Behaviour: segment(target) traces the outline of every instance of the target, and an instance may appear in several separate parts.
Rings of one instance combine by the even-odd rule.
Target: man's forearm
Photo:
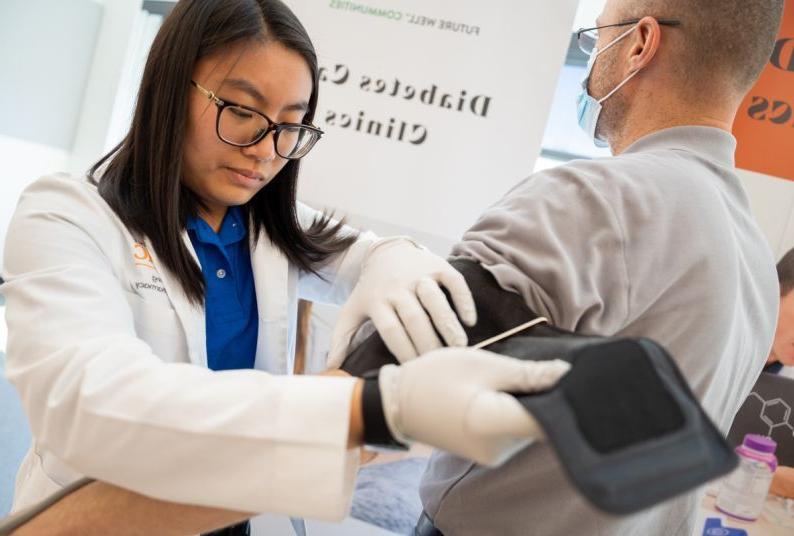
[[[118,536],[152,534],[182,536],[211,531],[240,522],[254,515],[235,511],[174,503],[153,499],[103,482],[93,482],[64,498],[13,533],[14,536],[31,536],[45,534],[53,536],[65,535],[96,536],[111,534]]]
[[[158,500],[102,482],[93,482],[66,496],[14,532],[15,536],[46,534],[51,535],[136,535],[143,534],[174,535],[199,534],[238,523],[254,515],[236,511],[182,504]],[[348,448],[361,446],[363,441],[363,421],[361,405],[362,380],[358,380],[353,391],[350,410],[348,440]],[[344,371],[328,371],[324,375],[337,376],[349,376]]]

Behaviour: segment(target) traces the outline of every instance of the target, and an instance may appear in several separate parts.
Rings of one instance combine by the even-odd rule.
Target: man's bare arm
[[[83,487],[59,501],[14,532],[12,536],[31,536],[45,534],[55,536],[79,535],[96,536],[111,534],[120,536],[152,534],[182,536],[207,532],[240,522],[254,515],[234,511],[173,503],[154,499],[102,482],[94,482]]]
[[[14,536],[31,536],[45,534],[53,536],[66,535],[148,535],[152,534],[182,536],[207,532],[238,523],[257,514],[161,501],[102,482],[92,482],[68,495],[45,510],[13,533]],[[363,437],[361,409],[361,380],[354,389],[350,416],[349,447],[360,446]],[[328,375],[344,375],[344,373],[332,373]]]

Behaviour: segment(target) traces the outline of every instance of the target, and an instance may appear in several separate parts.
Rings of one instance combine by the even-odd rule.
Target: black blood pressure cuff
[[[395,438],[391,432],[386,421],[380,389],[378,373],[378,368],[363,374],[364,384],[362,390],[362,416],[364,428],[364,434],[363,441],[367,446],[394,450],[407,450],[408,446]]]
[[[525,360],[563,359],[572,365],[571,370],[549,391],[529,395],[516,393],[516,397],[541,425],[569,478],[581,493],[600,509],[615,514],[628,514],[648,507],[685,492],[731,471],[737,464],[736,457],[724,439],[703,411],[676,365],[664,348],[650,339],[612,338],[578,335],[543,323],[484,348],[493,352]],[[502,289],[490,273],[475,262],[458,259],[450,262],[465,278],[474,295],[478,317],[478,325],[466,329],[470,344],[475,344],[536,318],[520,296]],[[397,363],[376,332],[355,349],[341,366],[344,371],[359,376],[388,364]]]

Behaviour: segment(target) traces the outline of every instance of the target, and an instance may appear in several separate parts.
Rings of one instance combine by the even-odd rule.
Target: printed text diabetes
[[[490,96],[482,95],[472,95],[465,89],[454,92],[444,91],[435,84],[420,86],[404,83],[396,78],[386,80],[363,75],[354,81],[349,68],[343,64],[337,64],[331,67],[321,66],[319,70],[319,81],[339,86],[356,83],[359,90],[392,98],[415,102],[428,106],[452,111],[457,113],[468,114],[483,118],[487,117],[492,100]],[[324,119],[327,126],[356,130],[362,133],[417,145],[423,144],[428,139],[428,131],[426,126],[392,117],[386,118],[370,118],[366,112],[362,110],[352,114],[327,110]]]

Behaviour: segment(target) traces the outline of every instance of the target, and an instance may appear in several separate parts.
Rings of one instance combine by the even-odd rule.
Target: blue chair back
[[[0,409],[0,452],[0,517],[6,515],[10,510],[13,498],[14,483],[17,470],[22,459],[30,444],[31,438],[27,419],[22,409],[19,397],[16,391],[4,376],[5,354],[0,351]]]

